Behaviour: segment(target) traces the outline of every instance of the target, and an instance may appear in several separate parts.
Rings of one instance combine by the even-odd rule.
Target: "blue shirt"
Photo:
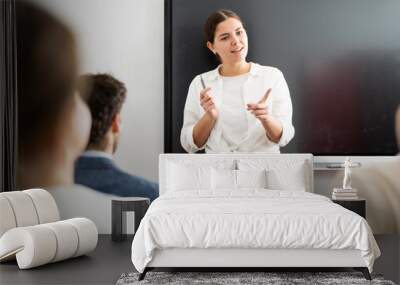
[[[103,193],[126,197],[147,197],[152,201],[158,197],[159,193],[158,183],[155,183],[141,177],[130,174],[117,167],[112,159],[104,156],[89,156],[81,155],[75,163],[75,183],[84,185],[95,190]]]

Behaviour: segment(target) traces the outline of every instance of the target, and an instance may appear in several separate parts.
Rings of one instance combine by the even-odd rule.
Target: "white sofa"
[[[0,193],[0,262],[16,259],[20,269],[26,269],[82,255],[94,250],[97,244],[98,232],[95,224],[90,220],[86,218],[76,218],[60,221],[60,214],[56,203],[53,197],[46,190],[40,189],[29,189],[31,190],[7,192]]]

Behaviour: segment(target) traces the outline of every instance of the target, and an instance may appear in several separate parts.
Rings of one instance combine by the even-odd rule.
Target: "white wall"
[[[164,0],[33,0],[60,18],[75,32],[78,42],[78,49],[81,66],[81,72],[109,72],[126,84],[128,91],[127,99],[122,109],[123,131],[121,141],[115,157],[117,164],[129,172],[154,180],[158,180],[158,156],[163,150],[163,136],[164,74]]]

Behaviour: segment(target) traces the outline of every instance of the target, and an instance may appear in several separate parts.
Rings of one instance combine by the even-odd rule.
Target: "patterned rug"
[[[132,273],[122,274],[116,284],[119,285],[131,285],[138,284],[142,285],[149,284],[158,284],[156,285],[170,284],[174,285],[195,284],[231,285],[236,284],[240,285],[253,284],[283,285],[306,284],[326,284],[330,285],[363,284],[395,285],[393,281],[384,280],[381,275],[372,275],[373,281],[366,280],[361,272],[148,272],[144,280],[138,281],[139,273]]]

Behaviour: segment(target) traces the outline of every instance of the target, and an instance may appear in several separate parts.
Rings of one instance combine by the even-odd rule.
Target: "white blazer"
[[[180,138],[182,146],[187,152],[192,153],[202,149],[209,153],[240,152],[256,152],[279,153],[279,147],[285,146],[293,137],[295,132],[292,123],[292,105],[289,90],[287,84],[281,71],[277,68],[251,63],[251,67],[248,78],[243,87],[243,98],[244,103],[243,108],[247,108],[247,103],[257,103],[265,94],[268,89],[273,88],[267,101],[267,107],[274,117],[280,121],[283,128],[283,132],[280,140],[277,144],[269,140],[261,123],[255,116],[248,112],[246,116],[248,126],[246,139],[237,147],[233,148],[223,139],[221,125],[218,119],[205,145],[199,148],[195,144],[193,140],[193,128],[205,112],[200,104],[200,93],[203,88],[200,79],[200,75],[196,76],[190,84],[184,111],[184,120]],[[219,67],[211,71],[202,74],[206,87],[211,87],[211,93],[219,110],[222,102],[223,80],[218,71]]]

